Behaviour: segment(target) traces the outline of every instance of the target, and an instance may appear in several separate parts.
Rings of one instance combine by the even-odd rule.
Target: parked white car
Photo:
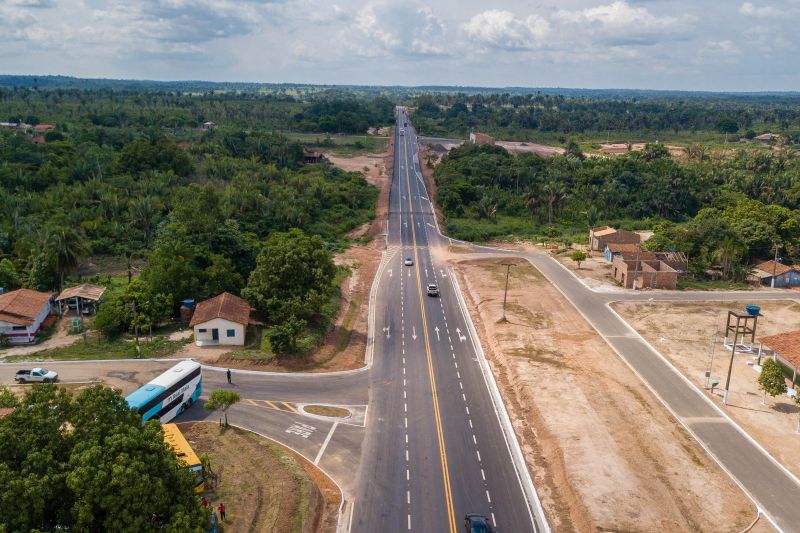
[[[44,368],[35,368],[31,370],[19,370],[16,374],[14,379],[19,383],[37,382],[46,383],[54,382],[58,380],[58,375],[55,371],[50,371]]]

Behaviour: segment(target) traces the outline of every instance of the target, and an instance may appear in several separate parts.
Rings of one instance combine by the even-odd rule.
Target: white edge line
[[[314,466],[318,466],[321,459],[335,431],[339,423],[338,419],[337,421],[334,421],[328,433],[313,462]]]
[[[501,426],[504,439],[513,463],[515,472],[528,504],[528,510],[530,518],[535,530],[538,529],[531,503],[533,503],[542,523],[545,533],[550,533],[550,527],[539,498],[515,433],[492,372],[487,361],[480,342],[476,342],[478,335],[470,316],[466,311],[466,304],[461,293],[460,287],[452,267],[448,267],[452,284],[456,293],[459,306],[470,334],[470,339],[478,359],[482,374],[490,394],[496,416]]]
[[[778,532],[783,531],[763,509],[755,497],[750,492],[722,463],[710,450],[686,423],[675,413],[671,407],[636,370],[608,339],[596,328],[594,324],[583,312],[544,271],[540,269],[528,258],[523,257],[547,279],[549,283],[561,293],[579,313],[588,324],[596,331],[618,356],[670,413],[677,422],[683,426],[694,439],[729,477],[751,501],[756,508],[756,513],[761,512]],[[673,367],[669,365],[671,369],[684,379],[688,381],[685,377]],[[623,320],[623,322],[630,330],[634,329]],[[663,357],[656,350],[656,354],[663,359]],[[651,350],[655,351],[646,341]],[[705,394],[701,394],[705,399]]]

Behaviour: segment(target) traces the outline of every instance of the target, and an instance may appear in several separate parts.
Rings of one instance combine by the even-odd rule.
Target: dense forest
[[[544,134],[581,134],[615,138],[632,135],[661,134],[661,138],[686,133],[711,132],[743,136],[752,131],[753,135],[768,132],[783,134],[788,139],[800,142],[800,96],[732,95],[636,98],[604,98],[588,96],[569,97],[557,94],[512,94],[504,93],[482,94],[445,93],[419,95],[414,100],[415,122],[421,134],[432,136],[457,136],[464,139],[470,131],[475,130],[497,135],[504,139],[525,139]]]
[[[272,131],[279,129],[365,133],[367,128],[384,125],[392,121],[392,104],[382,98],[318,98],[302,100],[293,97],[250,94],[187,94],[172,92],[59,89],[47,90],[0,89],[0,121],[12,123],[51,124],[56,127],[42,135],[6,126],[0,130],[0,284],[6,290],[22,286],[42,290],[61,288],[81,263],[90,257],[113,256],[146,262],[141,275],[108,310],[97,322],[111,332],[155,324],[175,313],[182,298],[204,299],[225,290],[240,294],[268,237],[294,228],[319,237],[329,251],[345,244],[344,234],[372,218],[377,191],[358,173],[346,173],[326,163],[303,165],[303,145]],[[133,316],[121,302],[145,302]]]
[[[756,259],[771,257],[777,244],[786,261],[800,257],[800,158],[783,152],[773,155],[755,155],[743,150],[733,157],[711,158],[701,151],[684,162],[671,157],[663,145],[647,145],[644,151],[609,157],[586,157],[574,146],[563,156],[545,158],[532,154],[514,156],[502,148],[467,144],[451,151],[435,169],[434,175],[438,191],[438,201],[447,219],[447,230],[456,238],[480,241],[511,235],[555,239],[585,238],[588,226],[609,223],[633,229],[656,229],[655,235],[647,245],[654,250],[676,249],[690,253],[692,269],[700,276],[712,266],[720,266],[729,278],[742,278],[747,272],[747,265]]]

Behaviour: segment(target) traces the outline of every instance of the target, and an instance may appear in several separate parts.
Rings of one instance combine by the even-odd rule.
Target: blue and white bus
[[[155,419],[162,423],[168,422],[186,409],[198,399],[202,390],[202,382],[201,365],[192,361],[184,361],[179,363],[126,397],[129,407],[134,408],[142,415],[143,422],[151,419]]]

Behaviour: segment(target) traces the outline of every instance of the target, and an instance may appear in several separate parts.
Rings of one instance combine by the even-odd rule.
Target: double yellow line
[[[423,333],[428,366],[437,435],[441,461],[445,496],[450,532],[456,533],[457,529],[452,496],[444,435],[441,420],[435,376],[428,332],[427,319],[424,307],[418,254],[414,224],[413,205],[411,200],[412,196],[410,181],[407,141],[404,139],[403,143],[406,172],[408,201],[413,243],[418,292],[423,328]]]

